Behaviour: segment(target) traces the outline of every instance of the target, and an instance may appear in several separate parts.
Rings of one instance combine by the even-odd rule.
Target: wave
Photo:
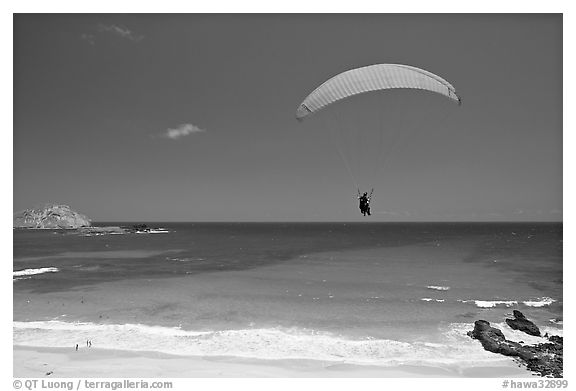
[[[206,260],[207,259],[198,257],[196,258],[186,258],[170,257],[166,257],[166,260],[170,261],[185,262],[206,262]]]
[[[98,332],[102,331],[123,332],[130,332],[128,333],[138,332],[143,334],[163,336],[199,336],[208,334],[211,332],[193,331],[186,331],[176,327],[152,326],[140,324],[98,324],[87,322],[65,322],[54,320],[49,321],[14,322],[14,328],[33,330],[76,331],[93,331]]]
[[[154,234],[165,233],[169,233],[171,232],[164,228],[159,228],[157,229],[149,229],[145,231],[137,231],[134,233],[139,234]]]
[[[51,347],[66,347],[71,349],[77,344],[84,346],[86,340],[91,340],[94,348],[136,351],[151,351],[183,356],[230,356],[261,359],[304,359],[341,362],[362,365],[394,366],[398,365],[475,366],[486,362],[493,366],[508,360],[485,351],[465,333],[473,329],[473,323],[450,328],[444,332],[444,343],[419,342],[404,342],[395,340],[367,338],[363,339],[352,339],[336,334],[300,328],[269,328],[211,331],[191,331],[178,328],[132,324],[104,324],[63,322],[54,320],[39,322],[13,322],[13,345]]]
[[[468,303],[473,302],[477,307],[484,308],[492,308],[498,306],[502,306],[511,307],[518,304],[518,302],[513,300],[509,301],[493,300],[495,301],[477,300],[457,300],[463,303]]]
[[[30,269],[26,269],[17,271],[13,271],[13,281],[17,281],[18,280],[32,278],[29,276],[40,274],[52,272],[59,272],[59,269],[55,267],[44,267],[46,268]]]
[[[547,306],[557,301],[549,297],[543,297],[534,300],[528,301],[523,301],[523,304],[527,306],[536,307],[540,307]]]
[[[158,233],[169,233],[171,232],[163,228],[160,228],[156,229],[152,229],[148,232],[153,234]]]
[[[499,306],[503,306],[508,307],[517,306],[520,304],[531,307],[542,307],[550,305],[557,301],[549,297],[544,297],[540,298],[527,300],[456,300],[462,303],[474,303],[477,307],[484,308],[493,308]]]
[[[84,233],[80,234],[80,236],[87,237],[97,236],[114,235],[124,235],[127,233],[125,232],[94,232],[90,233]]]
[[[450,289],[450,287],[446,286],[427,286],[427,289],[442,291],[446,291]]]

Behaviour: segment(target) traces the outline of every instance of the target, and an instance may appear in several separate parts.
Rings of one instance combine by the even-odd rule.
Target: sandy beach
[[[411,378],[496,377],[531,377],[530,373],[511,360],[508,365],[493,367],[447,368],[420,366],[408,366],[382,367],[333,363],[311,360],[262,360],[227,357],[186,357],[148,352],[131,352],[93,348],[80,348],[77,352],[72,348],[43,348],[15,346],[13,351],[14,377],[32,377],[37,378],[50,376],[58,378],[79,377],[155,377],[178,378],[278,378],[286,377],[307,378],[346,378],[350,377],[369,378]]]

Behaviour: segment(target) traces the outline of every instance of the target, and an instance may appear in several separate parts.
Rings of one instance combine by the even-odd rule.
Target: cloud
[[[198,126],[191,124],[182,124],[175,128],[170,128],[165,131],[162,136],[171,139],[175,140],[185,136],[190,136],[188,135],[195,134],[205,132],[205,130],[198,127]]]
[[[112,24],[111,25],[99,24],[97,28],[98,32],[105,32],[113,34],[122,38],[127,39],[131,41],[138,42],[144,38],[144,36],[137,34],[125,27],[120,26]]]
[[[138,42],[142,40],[144,36],[136,33],[125,27],[112,24],[108,25],[104,24],[98,24],[96,27],[96,31],[92,31],[91,33],[83,33],[80,35],[80,39],[90,44],[91,45],[95,45],[98,36],[100,36],[103,34],[111,34],[118,37],[134,42]]]
[[[82,34],[80,38],[83,40],[84,40],[90,44],[90,45],[94,45],[95,43],[95,37],[93,34],[89,34],[86,33]]]

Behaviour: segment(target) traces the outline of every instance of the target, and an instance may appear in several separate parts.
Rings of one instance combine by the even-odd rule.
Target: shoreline
[[[13,345],[13,377],[32,378],[120,377],[213,378],[281,378],[285,377],[298,378],[450,378],[465,378],[532,377],[531,373],[512,360],[502,366],[479,366],[460,368],[453,366],[429,366],[399,365],[390,367],[352,364],[300,359],[288,360],[273,360],[253,359],[225,356],[178,356],[153,352],[139,352],[93,348],[81,348],[78,352],[71,348],[33,347]]]

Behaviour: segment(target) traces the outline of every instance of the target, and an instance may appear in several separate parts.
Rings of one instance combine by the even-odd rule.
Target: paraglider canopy
[[[396,64],[376,64],[346,71],[335,76],[325,82],[308,95],[299,106],[296,112],[296,118],[301,121],[308,116],[337,101],[359,94],[374,91],[392,89],[416,89],[425,90],[443,95],[461,105],[461,100],[453,86],[446,80],[432,73],[422,69],[406,65]]]
[[[333,143],[358,193],[361,213],[365,215],[371,215],[370,206],[371,196],[361,195],[359,189],[368,185],[375,186],[383,181],[383,169],[395,150],[400,149],[417,129],[438,129],[439,125],[452,110],[445,111],[453,102],[461,104],[461,100],[453,85],[439,76],[425,70],[408,65],[394,64],[375,64],[345,71],[329,79],[316,88],[301,102],[296,111],[296,117],[300,122],[325,108],[330,115],[319,116],[326,120],[332,119],[331,123],[326,124]],[[448,98],[448,100],[437,99],[438,95]],[[382,93],[390,90],[396,93]],[[348,98],[366,94],[352,99]]]

